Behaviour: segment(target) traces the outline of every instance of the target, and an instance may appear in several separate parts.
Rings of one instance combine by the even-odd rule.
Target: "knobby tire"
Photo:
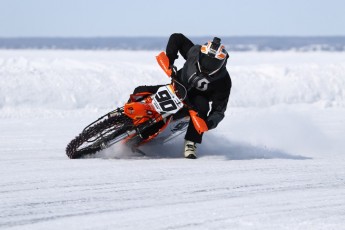
[[[66,148],[66,153],[69,158],[74,159],[80,158],[86,155],[94,154],[102,149],[102,145],[108,141],[113,139],[127,131],[133,127],[131,119],[122,114],[117,116],[111,116],[104,119],[89,126],[69,143]]]

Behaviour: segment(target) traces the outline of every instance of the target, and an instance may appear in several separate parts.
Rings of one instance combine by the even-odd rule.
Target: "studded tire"
[[[122,134],[132,127],[130,118],[122,114],[118,116],[108,117],[99,121],[94,123],[86,128],[66,146],[66,154],[69,158],[74,159],[80,158],[86,155],[94,154],[102,149],[102,145],[106,142],[113,139]]]

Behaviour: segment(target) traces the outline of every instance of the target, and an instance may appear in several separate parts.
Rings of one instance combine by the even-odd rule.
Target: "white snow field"
[[[105,113],[123,104],[134,87],[143,84],[150,85],[168,83],[168,79],[155,61],[155,56],[160,51],[112,51],[0,50],[0,229],[136,229],[314,229],[345,229],[345,52],[231,52],[228,67],[232,77],[233,87],[225,119],[218,128],[205,134],[203,144],[198,147],[198,160],[183,159],[182,154],[183,136],[163,146],[151,144],[142,147],[149,154],[144,157],[132,153],[118,144],[87,159],[69,160],[65,154],[65,146],[87,125]]]

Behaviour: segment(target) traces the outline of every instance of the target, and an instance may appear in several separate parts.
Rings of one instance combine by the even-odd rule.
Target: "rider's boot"
[[[196,143],[195,143],[191,141],[185,140],[184,149],[184,154],[185,158],[191,159],[195,159],[197,158],[196,153]]]

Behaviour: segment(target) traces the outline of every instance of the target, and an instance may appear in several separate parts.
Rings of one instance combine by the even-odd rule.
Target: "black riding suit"
[[[178,71],[175,77],[188,91],[187,96],[189,104],[198,112],[199,116],[205,120],[209,129],[215,128],[224,117],[225,110],[226,110],[232,84],[230,76],[226,68],[226,62],[220,70],[210,76],[206,76],[200,73],[197,63],[199,59],[201,45],[195,45],[186,37],[183,34],[175,33],[170,36],[166,49],[166,53],[169,59],[170,65],[173,65],[175,60],[178,58],[178,51],[186,61],[182,69]],[[191,120],[190,122],[184,139],[197,143],[201,143],[202,139],[202,134],[199,134],[194,127],[194,126]],[[148,88],[144,88],[148,86],[141,86],[134,91],[138,92],[147,91],[154,93],[158,90],[159,86],[155,88],[151,86]],[[195,87],[191,87],[191,81],[197,77],[197,83]],[[211,111],[209,105],[212,101]]]
[[[199,114],[199,116],[206,120],[210,129],[215,128],[224,117],[225,110],[226,110],[232,84],[230,76],[226,68],[226,62],[222,68],[211,76],[203,77],[199,78],[199,82],[196,87],[189,89],[188,96],[189,101]],[[179,52],[186,61],[182,69],[178,72],[177,77],[178,81],[182,83],[186,88],[190,88],[191,80],[196,76],[202,76],[199,70],[197,63],[199,59],[201,45],[195,45],[186,37],[182,34],[175,33],[170,36],[166,49],[166,53],[169,59],[171,66],[178,57],[177,53]],[[190,123],[185,138],[187,140],[192,141],[200,144],[202,140],[202,135],[198,134],[191,121]],[[212,102],[211,112],[209,110],[209,102]]]

